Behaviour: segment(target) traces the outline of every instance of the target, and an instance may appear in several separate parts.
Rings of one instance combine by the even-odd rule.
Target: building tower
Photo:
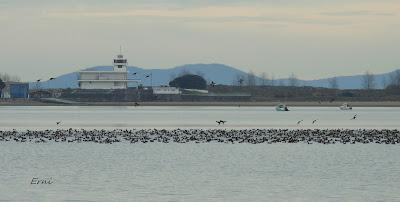
[[[127,59],[124,59],[123,55],[121,54],[117,55],[117,58],[114,59],[113,66],[113,70],[116,72],[127,72]]]

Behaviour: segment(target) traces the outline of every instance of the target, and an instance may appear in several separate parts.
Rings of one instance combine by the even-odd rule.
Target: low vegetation
[[[338,90],[340,89],[310,87],[306,86],[302,87],[288,86],[234,86],[218,85],[216,86],[210,86],[209,89],[210,93],[222,94],[227,93],[235,94],[236,93],[247,93],[251,94],[251,100],[254,101],[309,101],[325,102],[342,101],[400,101],[400,87],[390,86],[384,90],[370,89]]]

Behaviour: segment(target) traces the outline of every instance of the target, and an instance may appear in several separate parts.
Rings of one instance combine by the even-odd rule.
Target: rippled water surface
[[[73,128],[214,128],[218,126],[215,121],[223,119],[229,122],[222,127],[231,128],[373,128],[400,129],[400,108],[387,108],[383,107],[371,108],[356,108],[351,111],[341,111],[337,108],[331,107],[292,107],[290,112],[276,112],[273,107],[80,107],[68,106],[56,107],[50,106],[42,107],[0,107],[0,129],[16,129],[23,130],[28,129]],[[359,116],[356,120],[349,120],[356,114]],[[54,123],[58,121],[63,122],[58,126]],[[299,120],[303,120],[302,124],[296,125]],[[313,120],[317,120],[316,124],[312,124]]]

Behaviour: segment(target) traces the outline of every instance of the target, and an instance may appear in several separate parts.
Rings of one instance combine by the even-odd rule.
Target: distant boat
[[[288,107],[284,104],[280,104],[275,107],[276,111],[289,111]]]
[[[343,105],[339,107],[341,111],[342,110],[352,110],[352,106],[348,105],[350,104],[344,103]]]

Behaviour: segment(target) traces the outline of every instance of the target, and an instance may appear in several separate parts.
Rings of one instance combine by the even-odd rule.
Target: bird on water
[[[220,120],[215,122],[219,123],[218,124],[218,125],[225,124],[227,121]]]

